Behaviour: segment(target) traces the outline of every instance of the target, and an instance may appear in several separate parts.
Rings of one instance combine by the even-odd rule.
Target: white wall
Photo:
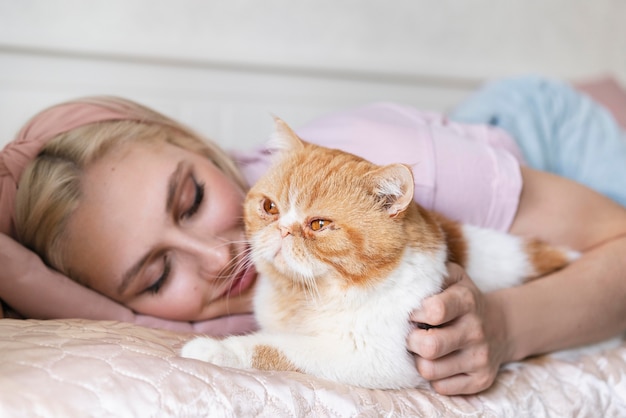
[[[625,39],[626,2],[622,0],[332,0],[301,1],[285,0],[91,0],[2,0],[0,11],[0,39],[4,45],[79,52],[91,54],[136,56],[207,62],[338,71],[414,75],[439,75],[476,78],[533,70],[561,76],[581,76],[611,69],[626,76]]]
[[[394,101],[426,109],[445,111],[475,88],[474,84],[434,82],[378,82],[367,79],[320,76],[278,71],[250,71],[209,66],[157,64],[150,62],[77,57],[60,54],[34,54],[0,50],[0,146],[9,141],[28,118],[47,106],[76,97],[97,94],[118,95],[139,101],[187,124],[228,148],[250,148],[267,139],[272,127],[272,115],[278,115],[294,127],[326,112],[374,101]]]
[[[0,145],[9,139],[26,118],[43,106],[78,95],[101,93],[125,95],[177,116],[227,145],[246,146],[259,141],[270,127],[268,112],[278,113],[295,125],[324,111],[372,100],[394,100],[436,110],[446,110],[485,79],[530,72],[571,79],[612,73],[626,83],[626,0],[318,0],[314,1],[262,0],[0,0]]]

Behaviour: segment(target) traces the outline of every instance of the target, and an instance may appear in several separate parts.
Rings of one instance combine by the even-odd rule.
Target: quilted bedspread
[[[626,343],[621,342],[617,347],[587,353],[571,352],[539,357],[506,366],[491,389],[478,395],[450,397],[441,396],[428,389],[395,390],[391,391],[369,390],[342,385],[293,372],[264,372],[223,368],[178,356],[179,347],[191,336],[115,322],[76,320],[43,321],[2,319],[0,323],[0,416],[69,417],[154,417],[171,416],[190,417],[205,416],[316,417],[439,416],[534,417],[557,416],[599,417],[626,416]]]

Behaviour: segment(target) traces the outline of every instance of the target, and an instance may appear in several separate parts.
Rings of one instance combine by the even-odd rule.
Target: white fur
[[[231,337],[221,341],[201,337],[186,344],[182,351],[183,356],[202,360],[229,367],[251,367],[251,356],[256,345],[269,345],[277,348],[301,371],[340,382],[370,388],[392,388],[415,387],[424,382],[416,370],[412,356],[406,350],[406,338],[411,326],[408,320],[409,313],[418,307],[423,299],[441,290],[445,269],[445,256],[443,250],[435,257],[408,249],[399,268],[394,271],[391,276],[377,285],[368,288],[352,287],[346,292],[336,292],[338,297],[328,300],[316,300],[314,320],[301,324],[296,332],[285,333],[262,331],[252,335]],[[261,280],[257,288],[259,303],[263,305],[265,297],[271,300],[273,292],[270,280]],[[259,319],[262,328],[267,319],[260,315]]]
[[[278,222],[280,226],[289,227],[293,224],[296,223],[300,223],[302,216],[303,215],[298,214],[296,210],[293,206],[285,213],[281,214],[280,218],[279,218]]]
[[[263,331],[246,336],[236,336],[220,341],[209,338],[201,338],[191,341],[183,348],[182,355],[224,366],[246,368],[252,367],[252,358],[255,346],[267,345],[278,349],[298,370],[335,381],[370,388],[396,388],[415,387],[425,382],[417,372],[412,356],[406,349],[406,339],[411,327],[408,318],[411,311],[419,307],[423,299],[440,291],[446,271],[444,250],[430,255],[408,248],[399,267],[387,278],[374,286],[364,287],[352,286],[346,292],[338,283],[336,289],[326,292],[334,297],[319,297],[313,292],[309,298],[309,311],[290,319],[287,329],[276,329],[282,322],[274,319],[284,314],[273,302],[276,293],[273,280],[260,279],[257,285],[254,308]],[[483,291],[519,285],[527,275],[534,275],[534,269],[524,251],[523,239],[496,231],[464,225],[463,233],[467,241],[468,257],[467,273]],[[273,262],[277,267],[286,261],[274,256],[281,245],[288,246],[289,240],[281,240],[275,231],[255,236],[255,262],[265,261]],[[280,250],[295,258],[282,268],[292,269],[297,265],[300,272],[309,274],[309,284],[314,282],[320,271],[330,274],[327,267],[314,257],[302,253],[297,260],[289,246]]]
[[[378,192],[385,195],[396,196],[394,197],[402,196],[404,191],[401,184],[398,179],[392,179],[384,179],[379,182],[379,188]]]
[[[524,251],[524,243],[522,238],[497,231],[463,224],[463,234],[466,239],[468,253],[466,271],[480,289],[485,292],[503,288],[513,287],[522,283],[524,278],[534,274],[534,269]]]

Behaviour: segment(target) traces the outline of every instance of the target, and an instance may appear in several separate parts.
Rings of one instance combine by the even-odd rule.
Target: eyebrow
[[[144,255],[123,274],[121,282],[117,289],[117,293],[121,296],[131,284],[133,280],[141,270],[146,263],[152,258],[154,251],[151,249]],[[170,176],[168,182],[166,202],[165,212],[168,214],[172,211],[172,209],[176,195],[176,191],[178,190],[182,175],[185,165],[183,161],[178,163],[176,168]]]

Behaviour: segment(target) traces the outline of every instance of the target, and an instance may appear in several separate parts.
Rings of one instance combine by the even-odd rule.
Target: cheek
[[[194,286],[193,281],[188,281],[175,279],[171,279],[170,283],[163,287],[158,295],[146,295],[140,300],[135,301],[129,306],[134,310],[139,313],[166,319],[184,321],[192,321],[198,318],[204,307],[204,299],[203,290],[200,285]]]
[[[221,207],[221,217],[229,226],[233,226],[237,224],[241,225],[243,217],[243,211],[241,199],[236,196],[232,196],[231,198],[224,201],[224,203]]]
[[[167,311],[169,311],[172,318],[176,317],[183,320],[192,320],[196,319],[203,309],[204,305],[206,286],[199,280],[195,280],[183,277],[178,277],[173,279],[169,286],[163,289],[164,292],[159,301]]]
[[[213,197],[219,196],[219,200],[215,198],[211,199],[211,211],[218,215],[217,216],[230,225],[242,222],[243,216],[243,211],[244,197],[241,191],[234,185],[230,183],[226,183],[216,187],[213,193]]]
[[[276,255],[281,249],[282,240],[277,230],[271,226],[262,229],[251,234],[251,239],[250,239],[253,258],[257,261],[262,261],[273,262]]]
[[[296,277],[313,277],[324,274],[328,271],[328,266],[322,261],[325,257],[320,257],[320,254],[316,254],[316,244],[309,242],[299,236],[289,236],[284,239],[274,225],[269,225],[252,235],[252,244],[253,256],[257,264],[268,263],[278,270],[278,271],[291,276],[295,273]]]

